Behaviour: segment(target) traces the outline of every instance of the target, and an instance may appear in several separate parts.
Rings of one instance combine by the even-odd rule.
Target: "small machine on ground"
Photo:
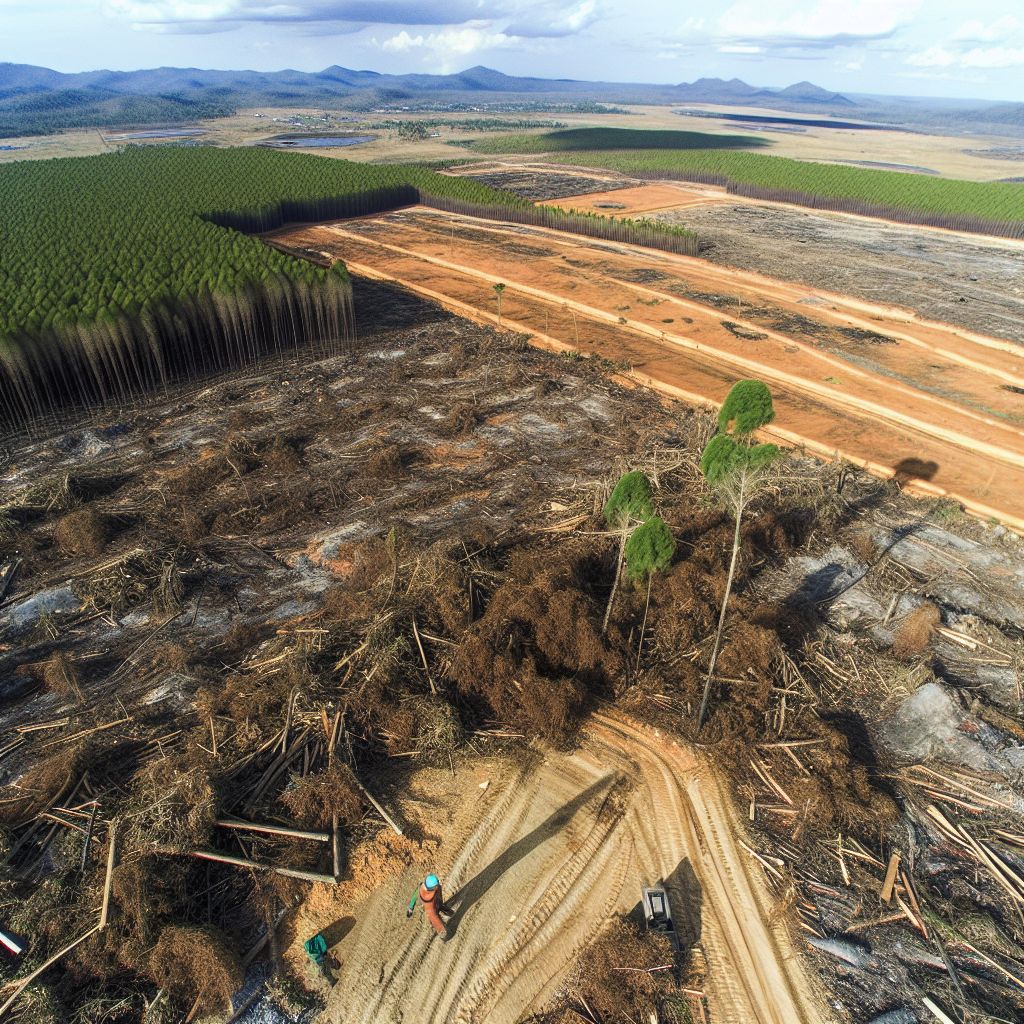
[[[645,887],[642,891],[642,902],[646,926],[648,930],[665,934],[670,938],[674,949],[679,950],[679,940],[672,917],[667,894],[664,888],[656,887]]]

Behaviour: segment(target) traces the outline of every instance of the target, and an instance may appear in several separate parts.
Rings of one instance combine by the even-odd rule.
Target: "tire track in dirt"
[[[336,950],[344,962],[326,1016],[337,1024],[411,1024],[433,1020],[465,1024],[511,1024],[547,1003],[578,954],[616,912],[630,911],[639,900],[642,885],[665,881],[684,937],[699,938],[709,963],[707,997],[714,1024],[816,1024],[829,1019],[824,1004],[813,991],[783,927],[769,925],[772,900],[731,833],[740,827],[723,782],[694,753],[620,717],[599,715],[590,723],[579,750],[571,755],[551,754],[542,764],[524,770],[485,804],[470,834],[443,875],[454,912],[448,944],[434,937],[424,922],[400,923],[405,895],[419,880],[410,872],[355,908],[359,922]]]
[[[366,241],[398,256],[410,256],[444,269],[493,284],[504,283],[508,291],[515,291],[552,303],[563,303],[591,318],[619,324],[693,352],[698,352],[770,381],[784,384],[844,409],[870,415],[985,455],[1013,466],[1024,468],[1024,432],[1006,423],[986,417],[929,394],[920,392],[859,369],[840,359],[795,342],[793,347],[830,368],[859,379],[862,394],[854,394],[820,383],[821,378],[802,373],[795,373],[768,362],[721,348],[714,349],[674,331],[662,330],[636,319],[618,316],[606,310],[497,274],[354,233],[335,226],[327,230],[343,237]],[[902,412],[900,400],[913,400],[935,407],[936,420],[942,415],[945,423],[958,418],[975,422],[975,434],[964,433],[964,428],[954,430],[938,422]],[[745,326],[764,336],[785,344],[793,339],[748,322]],[[713,319],[721,316],[720,310],[686,301],[689,308]],[[892,393],[888,403],[884,400],[887,393]]]
[[[772,384],[779,416],[773,435],[827,458],[845,458],[887,478],[907,469],[910,488],[926,495],[951,497],[979,516],[996,518],[1024,531],[1024,405],[1016,392],[1024,383],[1024,348],[897,313],[887,318],[882,307],[831,296],[669,254],[439,213],[414,209],[384,217],[280,233],[277,240],[345,259],[353,270],[393,280],[469,318],[494,323],[492,283],[504,282],[503,323],[555,351],[573,349],[630,365],[623,375],[686,402],[719,403],[736,376],[756,375]],[[796,329],[774,329],[735,315],[748,303],[755,309],[770,300],[780,313],[866,331],[893,342],[854,346],[846,362],[841,347],[808,343]],[[740,303],[736,311],[700,303],[707,291]],[[450,224],[460,231],[458,257],[452,260]],[[654,287],[641,283],[648,268],[658,271]],[[675,327],[665,327],[664,313],[674,313]]]

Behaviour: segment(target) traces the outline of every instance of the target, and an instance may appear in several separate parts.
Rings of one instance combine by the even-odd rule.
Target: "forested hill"
[[[270,72],[161,68],[128,72],[96,71],[68,74],[37,66],[0,63],[0,136],[46,134],[66,128],[147,126],[222,116],[238,108],[263,105],[366,109],[391,103],[426,106],[510,102],[590,105],[597,114],[596,103],[767,102],[789,109],[839,110],[855,105],[849,99],[805,82],[780,90],[762,89],[737,80],[706,79],[673,85],[594,82],[511,76],[480,66],[450,75],[409,74],[393,75],[334,66],[312,73],[290,70]]]
[[[981,125],[1003,134],[1024,131],[1023,104],[928,101],[876,96],[846,96],[805,81],[782,88],[763,88],[738,79],[702,78],[676,84],[618,83],[512,76],[479,65],[451,75],[385,74],[333,65],[315,73],[292,70],[265,72],[166,67],[126,72],[102,70],[68,74],[33,65],[0,63],[0,137],[49,133],[74,127],[152,127],[222,116],[241,108],[263,106],[363,110],[400,106],[406,109],[482,109],[515,105],[521,109],[560,108],[595,114],[603,112],[602,104],[655,104],[696,103],[755,106],[772,109],[867,118],[943,132],[977,131]]]

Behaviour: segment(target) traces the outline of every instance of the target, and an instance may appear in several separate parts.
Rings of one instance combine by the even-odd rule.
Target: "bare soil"
[[[533,192],[550,191],[544,200],[563,199],[558,205],[623,216],[638,213],[692,229],[701,237],[703,259],[883,305],[897,304],[922,316],[997,337],[1024,343],[1024,244],[929,228],[890,224],[882,220],[812,211],[786,204],[737,199],[719,188],[681,183],[639,184],[609,171],[603,183],[572,180],[561,166],[532,164],[505,171],[509,189],[534,199]],[[626,202],[624,211],[596,205]],[[456,172],[476,176],[474,166]],[[487,173],[500,180],[496,166]]]
[[[732,379],[756,375],[772,385],[780,412],[773,433],[825,455],[837,453],[935,494],[948,494],[978,512],[1024,527],[1024,419],[1018,389],[1024,387],[1024,354],[1017,345],[920,319],[908,312],[715,266],[705,261],[422,210],[413,210],[352,222],[278,232],[275,241],[296,252],[343,259],[355,270],[392,279],[485,320],[497,320],[492,285],[503,282],[502,316],[543,345],[598,354],[620,365],[639,380],[686,400],[721,401]]]

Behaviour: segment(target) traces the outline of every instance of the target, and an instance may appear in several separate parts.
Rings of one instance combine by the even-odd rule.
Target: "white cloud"
[[[763,48],[759,46],[750,44],[725,44],[718,46],[718,52],[726,54],[758,54],[764,52]]]
[[[912,53],[906,58],[905,63],[911,66],[922,68],[999,69],[1024,66],[1024,48],[1002,47],[977,47],[959,53],[942,46],[933,46],[923,51]]]
[[[590,26],[603,17],[606,12],[606,0],[578,0],[566,9],[566,5],[560,2],[546,3],[530,8],[521,16],[514,18],[504,31],[506,35],[527,38],[545,37],[554,38],[577,34]]]
[[[411,34],[405,29],[377,44],[384,52],[399,53],[421,52],[425,64],[440,73],[450,73],[466,65],[470,56],[476,53],[511,48],[523,49],[523,41],[500,32],[490,30],[484,23],[476,26],[443,29],[438,32]]]
[[[806,45],[846,45],[856,41],[888,38],[909,22],[921,6],[922,0],[812,0],[780,0],[769,7],[753,0],[741,0],[723,13],[718,22],[718,29],[721,34],[736,39],[755,41],[772,41],[793,46]]]
[[[447,29],[435,33],[411,35],[408,31],[404,30],[382,42],[381,49],[391,52],[406,52],[418,49],[426,49],[460,55],[470,54],[479,50],[505,47],[514,42],[511,38],[499,32],[490,32],[482,28],[466,27],[455,29]]]
[[[967,68],[1003,69],[1013,67],[1024,66],[1024,48],[990,47],[992,48],[974,48],[963,54],[960,60],[960,66]]]
[[[991,42],[1004,41],[1010,36],[1014,35],[1018,29],[1024,28],[1024,24],[1019,19],[1012,15],[1006,15],[987,24],[977,20],[965,21],[953,34],[951,40],[973,42]]]
[[[941,46],[932,46],[923,51],[912,53],[906,58],[905,63],[912,66],[926,68],[952,67],[958,63],[958,56]]]

